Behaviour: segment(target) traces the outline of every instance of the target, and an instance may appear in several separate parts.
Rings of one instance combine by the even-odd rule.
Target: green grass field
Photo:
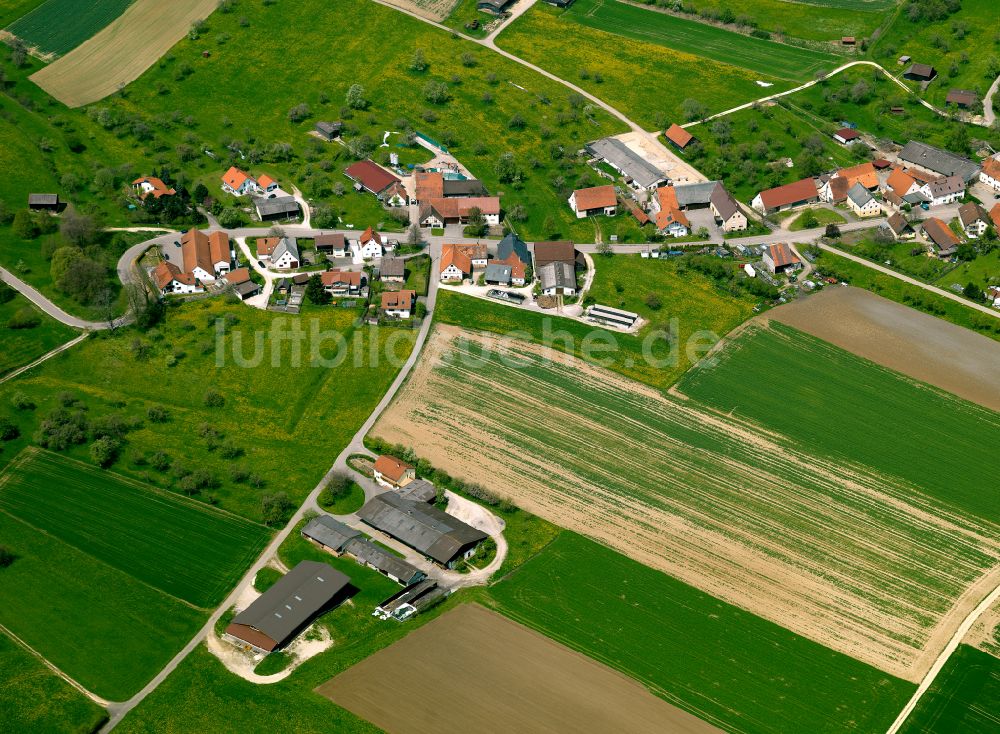
[[[559,18],[631,39],[655,44],[677,51],[702,57],[787,81],[805,81],[818,71],[839,65],[841,59],[834,55],[756,38],[684,18],[613,0],[576,0]]]
[[[0,376],[29,363],[56,347],[69,341],[78,334],[75,330],[52,319],[36,308],[25,298],[19,294],[10,301],[0,305],[0,332],[4,348],[0,358]],[[41,322],[38,326],[27,329],[11,329],[7,325],[11,318],[22,309],[28,309],[37,315]]]
[[[914,686],[799,636],[572,533],[564,533],[542,553],[489,590],[499,612],[636,679],[666,700],[729,732],[787,734],[791,732],[882,732],[913,691]]]
[[[121,15],[134,0],[102,0],[81,4],[72,0],[48,0],[10,25],[6,30],[21,38],[30,46],[37,46],[43,53],[65,54],[91,37]]]
[[[976,283],[985,291],[987,286],[1000,283],[1000,247],[985,255],[981,255],[972,261],[960,263],[955,267],[934,281],[938,286],[947,287],[953,284],[965,285],[970,282]]]
[[[4,27],[33,10],[47,0],[7,0],[0,9],[0,27]]]
[[[834,223],[842,223],[846,221],[845,217],[841,213],[824,208],[818,207],[809,210],[809,212],[818,224],[812,226],[819,226]],[[806,225],[806,211],[796,217],[789,226],[789,230],[794,231],[800,231],[808,228]]]
[[[202,624],[207,615],[149,586],[52,536],[46,535],[5,512],[0,512],[0,538],[18,556],[11,566],[0,571],[0,622],[89,690],[111,700],[124,700],[136,692],[162,668]]]
[[[28,449],[0,477],[0,508],[32,526],[153,587],[196,606],[208,608],[218,604],[265,545],[270,534],[263,527],[195,501],[151,487],[53,453]]]
[[[1000,437],[1000,415],[902,376],[779,323],[766,330],[757,330],[741,335],[723,352],[718,366],[690,371],[678,386],[684,393],[716,409],[750,419],[797,440],[818,454],[856,461],[919,486],[923,492],[961,512],[970,513],[988,521],[996,521],[996,496],[982,491],[981,474],[994,460],[992,447]],[[942,453],[914,449],[926,442],[929,431],[946,436],[955,450]],[[880,426],[878,442],[857,440],[875,425]],[[778,375],[783,375],[781,391],[773,389]]]
[[[90,734],[97,729],[106,717],[105,711],[52,672],[37,659],[5,635],[0,634],[0,730],[7,732],[62,732],[66,734]]]
[[[930,689],[922,698],[901,729],[902,734],[995,734],[1000,731],[1000,715],[996,705],[1000,697],[1000,659],[966,645],[960,645],[950,658]]]

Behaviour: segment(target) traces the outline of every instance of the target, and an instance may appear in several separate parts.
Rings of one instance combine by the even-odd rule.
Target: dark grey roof
[[[373,497],[356,513],[364,522],[396,538],[442,564],[447,564],[467,546],[487,538],[485,534],[437,508],[424,503],[402,498],[392,492],[386,492]]]
[[[266,198],[255,198],[255,205],[259,215],[263,217],[280,214],[285,215],[297,215],[299,212],[299,206],[293,196],[285,196],[284,197]]]
[[[269,589],[233,619],[233,623],[252,627],[281,645],[310,619],[332,601],[334,597],[350,583],[350,578],[327,564],[311,561],[302,561],[281,578]]]
[[[384,573],[392,576],[407,585],[425,574],[411,564],[372,542],[359,538],[354,538],[346,543],[345,551],[361,561]]]
[[[932,198],[937,198],[947,196],[953,194],[965,192],[965,183],[960,176],[953,176],[949,175],[935,180],[928,184],[928,188],[931,192]]]
[[[301,532],[302,536],[316,541],[328,548],[338,552],[342,551],[346,543],[353,538],[361,536],[361,532],[327,515],[321,515],[309,521]]]
[[[586,144],[586,149],[593,155],[606,161],[642,188],[650,188],[661,182],[668,180],[668,176],[632,150],[621,141],[615,138],[607,137]]]
[[[494,282],[508,285],[511,281],[512,266],[496,263],[488,263],[484,276],[485,282]]]
[[[926,196],[923,192],[919,190],[901,197],[903,202],[913,205],[919,204],[928,200]]]
[[[343,127],[343,123],[338,121],[336,122],[321,121],[316,123],[315,128],[319,131],[331,135],[335,133],[339,133]]]
[[[244,298],[257,294],[261,291],[261,286],[258,284],[248,280],[248,281],[241,282],[233,286],[234,291]]]
[[[297,262],[299,261],[299,253],[296,240],[294,238],[282,237],[272,252],[271,257],[272,262],[275,262],[281,258],[281,256],[287,252],[291,254],[292,258]]]
[[[29,194],[29,205],[54,205],[58,204],[59,200],[58,194]]]
[[[383,256],[380,261],[379,270],[381,277],[405,277],[405,262],[402,258],[386,256]]]
[[[854,204],[860,207],[863,207],[870,202],[873,198],[868,190],[859,182],[853,185],[848,191],[847,196]]]
[[[462,197],[483,196],[487,195],[487,191],[484,185],[480,181],[473,179],[446,179],[443,179],[443,195],[446,197]]]
[[[980,168],[979,164],[950,152],[916,141],[911,140],[903,147],[898,156],[900,160],[939,174],[943,176],[959,175],[967,184],[978,175]]]
[[[914,63],[904,71],[904,75],[913,75],[928,78],[933,77],[936,73],[933,67],[927,64],[919,63]]]
[[[542,289],[545,290],[552,288],[576,288],[576,282],[574,268],[566,262],[552,262],[542,266],[538,271],[538,276]]]
[[[733,198],[721,183],[717,183],[712,192],[710,203],[715,207],[718,212],[720,217],[725,221],[729,220],[733,215],[739,211],[739,206]]]
[[[532,260],[526,243],[513,233],[509,233],[497,244],[497,260],[506,260],[510,255],[514,251],[525,266],[529,266]]]
[[[416,479],[409,482],[399,490],[399,495],[404,498],[422,502],[430,502],[436,499],[437,493],[435,486],[431,483],[422,479]]]
[[[683,209],[692,206],[707,206],[719,181],[709,181],[689,184],[674,184],[674,191],[678,201],[678,205]]]
[[[898,236],[907,230],[912,228],[903,216],[898,212],[890,216],[884,226],[888,227],[893,232]]]

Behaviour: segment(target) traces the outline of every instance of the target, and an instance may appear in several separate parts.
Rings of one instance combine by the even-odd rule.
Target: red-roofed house
[[[472,275],[472,260],[458,245],[444,243],[440,263],[440,281],[462,280]]]
[[[257,181],[257,185],[260,192],[267,193],[274,191],[278,188],[278,182],[266,174],[261,174]]]
[[[764,248],[763,255],[763,261],[768,270],[772,273],[778,274],[792,270],[796,270],[802,267],[802,263],[787,244],[783,243],[778,243]]]
[[[753,208],[765,215],[794,208],[795,207],[819,201],[819,196],[815,180],[811,178],[806,178],[789,184],[760,192],[750,203]]]
[[[393,456],[383,455],[375,460],[373,473],[375,481],[384,486],[396,488],[404,486],[415,479],[415,471],[414,467]]]
[[[836,141],[844,145],[846,145],[861,138],[860,134],[856,130],[849,128],[842,128],[832,135]]]
[[[1000,160],[994,157],[990,157],[983,161],[982,169],[979,175],[980,181],[997,191],[1000,191]]]
[[[175,189],[166,185],[160,178],[154,177],[141,177],[132,182],[132,186],[143,200],[151,194],[156,200],[161,197],[176,194]]]
[[[368,191],[381,199],[382,193],[395,183],[401,181],[395,175],[379,166],[370,160],[355,162],[347,167],[344,172],[347,177],[354,181],[356,189]]]
[[[259,191],[256,181],[247,173],[235,167],[231,167],[222,177],[222,186],[223,190],[236,196],[248,195]]]
[[[393,318],[407,319],[411,317],[416,304],[416,292],[412,290],[401,290],[399,291],[386,291],[381,294],[381,311],[383,315]]]
[[[616,212],[617,198],[613,184],[600,186],[576,190],[570,195],[568,202],[578,218],[584,218],[588,216],[601,215],[614,216]]]
[[[1000,233],[1000,201],[991,208],[989,215],[993,223],[994,228]]]
[[[419,221],[423,226],[442,227],[448,224],[467,224],[473,209],[479,209],[489,227],[500,225],[501,206],[499,197],[494,196],[478,197],[446,198],[432,199],[420,206]]]
[[[901,198],[910,194],[917,193],[920,189],[920,184],[907,172],[902,169],[897,167],[892,170],[884,185],[884,190],[891,191],[897,196]]]
[[[363,271],[338,270],[323,271],[320,275],[322,284],[325,290],[333,296],[357,296],[367,283],[367,277]]]
[[[211,282],[229,272],[231,267],[231,255],[229,238],[227,233],[219,231],[207,235],[195,228],[193,228],[184,233],[181,239],[182,271],[203,282]]]
[[[358,252],[361,258],[366,260],[381,257],[384,253],[384,243],[381,235],[369,225],[358,240]]]
[[[665,138],[678,148],[683,150],[695,139],[693,135],[681,126],[673,123],[665,132]]]
[[[190,293],[203,292],[203,288],[192,274],[183,272],[175,265],[167,261],[161,261],[153,271],[153,279],[162,294],[181,293]]]
[[[656,215],[656,226],[658,231],[673,237],[682,237],[690,234],[690,222],[680,208],[674,187],[667,186],[656,189],[656,199],[658,206],[658,211]]]
[[[942,258],[947,258],[955,253],[960,243],[959,239],[943,220],[933,217],[924,221],[921,226],[921,231],[929,242],[932,251]]]

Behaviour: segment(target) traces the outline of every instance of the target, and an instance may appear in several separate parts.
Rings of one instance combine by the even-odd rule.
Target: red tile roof
[[[617,199],[613,185],[605,185],[575,190],[573,193],[577,212],[578,211],[607,208],[617,206]]]
[[[794,254],[786,243],[779,243],[767,247],[766,249],[776,268],[783,267],[802,262]]]
[[[946,250],[956,246],[960,243],[959,238],[951,230],[944,221],[936,217],[932,217],[923,222],[922,228],[927,236],[941,249]]]
[[[412,290],[402,290],[398,291],[384,291],[381,295],[381,308],[384,310],[394,310],[398,309],[407,310],[412,310],[416,300],[416,293]]]
[[[383,241],[379,233],[372,228],[374,227],[368,226],[358,241],[363,244],[373,240],[382,246]]]
[[[390,481],[397,484],[403,477],[407,470],[414,468],[412,466],[395,457],[386,455],[382,455],[377,458],[374,465],[374,470],[381,474]]]
[[[899,197],[905,196],[916,182],[914,178],[901,168],[895,168],[890,174],[886,182],[886,187],[892,191]]]
[[[366,189],[373,193],[378,194],[399,180],[396,176],[382,168],[369,159],[352,164],[345,169],[345,175],[361,184]]]
[[[849,128],[844,127],[838,130],[835,134],[837,136],[848,142],[860,138],[860,134],[856,130]]]
[[[324,287],[329,287],[336,284],[341,284],[360,288],[362,280],[362,272],[336,269],[320,273],[322,283]]]
[[[471,258],[455,244],[444,244],[440,264],[440,273],[445,272],[452,263],[464,274],[471,274],[472,270]]]
[[[772,209],[798,203],[817,197],[817,190],[814,178],[807,178],[789,184],[760,192],[760,196],[765,209]]]
[[[141,193],[141,198],[145,198],[150,195],[157,199],[165,195],[172,195],[176,194],[175,189],[166,185],[160,178],[154,177],[142,177],[137,179],[133,183],[133,187],[142,183],[147,183],[152,186],[152,190]]]
[[[865,188],[871,190],[878,187],[878,178],[874,166],[872,162],[867,162],[852,167],[841,169],[837,172],[838,177],[846,178],[849,182],[849,188],[856,183],[860,183]]]
[[[259,237],[256,242],[257,257],[267,256],[271,255],[280,240],[278,237]]]
[[[222,177],[223,182],[233,189],[238,190],[246,180],[251,178],[247,173],[235,167],[231,167]]]
[[[665,137],[671,142],[683,150],[695,137],[685,129],[676,124],[672,124],[665,132]]]
[[[153,276],[158,288],[162,290],[174,280],[189,285],[193,285],[197,282],[192,274],[181,272],[178,267],[167,261],[161,261],[154,270]]]
[[[269,185],[277,183],[275,180],[266,174],[261,174],[257,182],[260,187],[266,189]]]
[[[988,176],[996,180],[1000,180],[1000,161],[996,158],[990,157],[983,161],[982,168],[982,172]]]
[[[440,198],[444,198],[444,192],[443,175],[439,172],[417,172],[415,175],[415,197],[419,202],[423,202],[433,199]]]
[[[234,285],[250,281],[251,279],[249,269],[244,267],[245,268],[238,268],[228,273],[224,276],[225,280]]]
[[[680,209],[674,186],[666,186],[657,189],[657,196],[660,208],[656,218],[656,225],[659,230],[665,229],[672,223],[679,223],[686,227],[690,228],[690,223],[686,216]]]
[[[992,208],[989,213],[991,219],[996,229],[1000,231],[1000,202],[997,202]]]

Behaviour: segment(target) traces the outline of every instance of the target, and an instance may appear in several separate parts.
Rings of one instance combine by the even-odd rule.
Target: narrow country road
[[[99,322],[87,320],[71,315],[55,304],[37,290],[4,268],[0,266],[0,279],[15,289],[45,313],[56,320],[66,325],[77,328],[91,330],[100,330],[112,328],[107,322]],[[125,323],[123,316],[115,320],[116,326]]]
[[[49,359],[79,343],[88,337],[88,333],[83,333],[69,341],[55,348],[28,364],[16,369],[0,378],[0,385],[26,372]]]
[[[993,125],[996,120],[996,116],[994,108],[994,98],[1000,86],[1000,76],[998,76],[991,85],[983,101],[984,107],[984,125],[988,127]]]

